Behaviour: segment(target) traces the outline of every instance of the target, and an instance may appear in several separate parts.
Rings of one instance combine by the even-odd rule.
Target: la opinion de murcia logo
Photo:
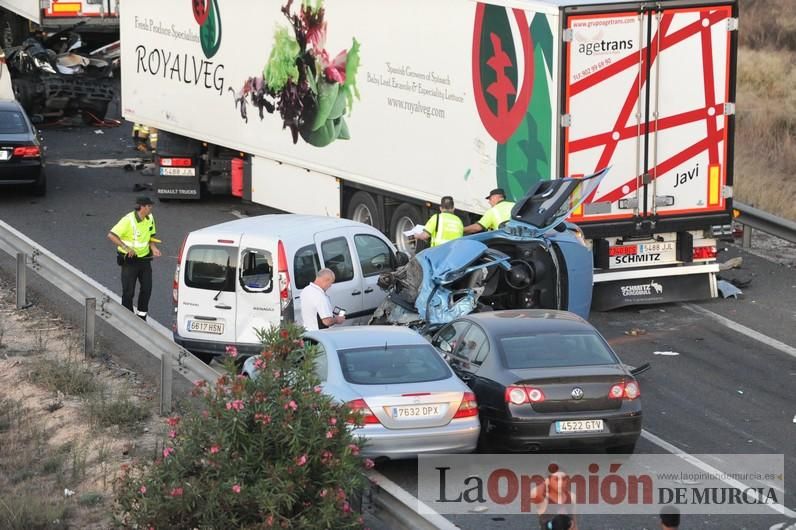
[[[627,297],[640,296],[663,295],[663,286],[655,281],[653,279],[651,282],[643,284],[620,286],[622,296]]]

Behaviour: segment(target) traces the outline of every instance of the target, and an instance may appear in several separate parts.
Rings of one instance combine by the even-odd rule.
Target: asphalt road
[[[720,259],[743,254],[745,274],[753,279],[741,300],[715,300],[693,305],[670,305],[593,314],[591,319],[629,365],[651,362],[653,368],[641,376],[645,431],[691,454],[727,454],[772,453],[785,455],[786,477],[784,505],[796,511],[796,479],[796,358],[776,348],[776,341],[796,347],[796,271],[790,266],[778,265],[730,246]],[[0,189],[0,217],[99,282],[119,292],[119,269],[115,262],[113,245],[105,238],[110,227],[133,206],[138,186],[149,186],[153,177],[122,169],[114,160],[141,157],[132,148],[129,123],[119,128],[84,127],[44,129],[47,148],[49,191],[45,198],[34,198],[13,190]],[[266,207],[246,206],[231,198],[212,198],[198,202],[156,203],[154,211],[164,256],[154,263],[154,287],[150,314],[164,325],[171,325],[171,285],[179,246],[188,231],[232,219],[237,215],[267,213]],[[688,516],[683,528],[772,528],[781,523],[796,524],[782,515],[758,516]],[[450,517],[463,528],[533,528],[536,523],[527,516],[500,517],[483,514]],[[583,516],[580,520],[580,529],[655,528],[655,516]],[[411,492],[417,489],[414,461],[381,465],[381,471]],[[739,328],[698,311],[701,307],[769,338],[767,343],[740,332]],[[637,447],[637,453],[663,453],[666,449],[644,438]],[[634,328],[645,330],[643,334],[627,335]],[[655,355],[666,350],[680,355]],[[0,260],[0,266],[8,267],[8,260]]]

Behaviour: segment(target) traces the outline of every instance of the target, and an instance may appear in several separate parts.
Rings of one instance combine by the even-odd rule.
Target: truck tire
[[[5,12],[0,18],[0,45],[4,49],[19,45],[26,36],[26,27],[27,23],[25,20],[11,12]]]
[[[403,203],[398,206],[393,213],[390,224],[389,236],[394,242],[397,248],[411,256],[415,253],[416,249],[415,242],[402,233],[412,229],[415,225],[425,223],[422,218],[420,209],[415,205],[407,203]]]
[[[376,202],[370,193],[363,191],[358,191],[350,199],[347,210],[346,217],[352,220],[364,223],[374,227],[379,230],[383,230],[384,225],[382,217],[382,213],[378,208]]]

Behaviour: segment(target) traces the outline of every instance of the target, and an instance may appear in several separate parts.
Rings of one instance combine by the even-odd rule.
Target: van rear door
[[[238,246],[230,239],[228,244],[207,241],[191,243],[189,238],[181,269],[177,318],[177,334],[186,340],[222,342],[230,345],[235,343],[236,333],[236,283],[238,255]]]
[[[239,270],[236,286],[237,311],[236,316],[237,343],[258,343],[257,330],[269,328],[273,325],[279,325],[281,318],[280,311],[279,288],[275,285],[278,281],[274,273],[274,252],[265,249],[262,241],[243,234],[240,243]]]

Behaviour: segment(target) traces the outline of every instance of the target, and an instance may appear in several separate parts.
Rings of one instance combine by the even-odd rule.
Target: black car
[[[40,196],[46,194],[46,178],[44,166],[43,148],[38,132],[32,125],[25,112],[17,101],[0,101],[0,185],[26,185],[36,195]]]
[[[544,449],[560,449],[573,446],[585,446],[605,449],[610,452],[632,453],[642,428],[642,410],[638,383],[601,335],[587,321],[570,312],[550,310],[510,310],[471,314],[455,320],[441,328],[432,338],[432,343],[447,359],[458,376],[472,388],[477,398],[482,426],[480,448],[489,451],[529,452]]]

